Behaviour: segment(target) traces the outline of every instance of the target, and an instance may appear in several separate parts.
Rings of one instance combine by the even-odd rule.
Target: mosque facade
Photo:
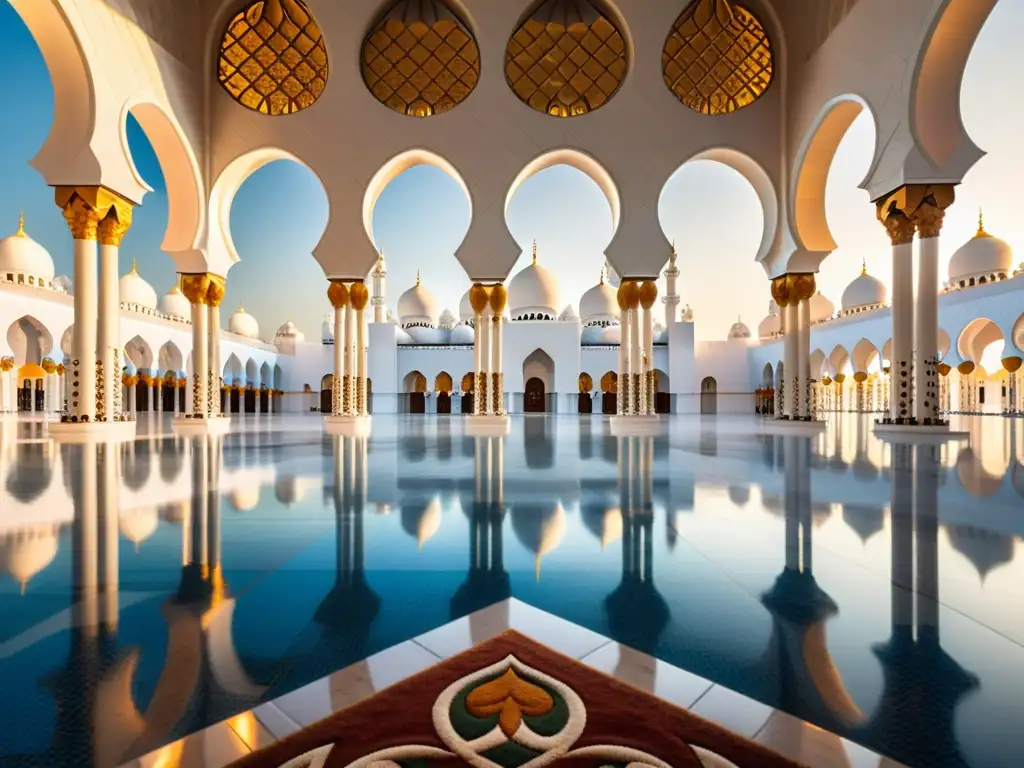
[[[599,281],[574,303],[564,303],[556,274],[544,267],[535,243],[532,262],[509,281],[506,307],[502,314],[503,409],[508,413],[617,413],[622,281],[609,263],[603,267]],[[1018,413],[1024,409],[1010,354],[981,361],[987,350],[1001,341],[1008,350],[1024,344],[1024,265],[1015,266],[1011,246],[986,232],[979,220],[978,233],[949,260],[949,280],[939,293],[940,408],[945,412]],[[373,321],[368,323],[368,411],[382,413],[473,414],[476,317],[468,290],[456,312],[443,308],[421,280],[398,296],[394,314],[388,308],[386,263],[382,254],[367,277]],[[773,413],[785,390],[784,331],[775,300],[754,333],[739,319],[724,340],[696,341],[694,314],[679,296],[677,258],[673,252],[666,267],[665,323],[652,323],[651,356],[642,356],[644,372],[653,372],[651,402],[656,413]],[[73,394],[69,375],[74,323],[72,281],[55,273],[51,255],[28,235],[22,220],[16,233],[0,241],[0,326],[8,329],[2,342],[1,404],[5,412],[38,411],[58,416],[69,411]],[[812,397],[815,412],[842,411],[885,412],[891,397],[891,308],[886,285],[863,268],[843,292],[839,309],[819,291],[810,298]],[[223,364],[218,383],[223,412],[331,411],[334,393],[333,355],[336,344],[332,314],[325,317],[319,338],[309,339],[289,320],[264,339],[255,318],[239,306],[219,331]],[[120,392],[125,412],[158,411],[186,412],[193,396],[191,311],[179,285],[160,297],[134,266],[119,279],[120,335],[124,343]]]

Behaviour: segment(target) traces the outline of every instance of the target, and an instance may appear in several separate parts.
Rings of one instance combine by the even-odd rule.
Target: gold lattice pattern
[[[508,84],[520,100],[537,111],[558,117],[572,117],[597,109],[607,102],[620,86],[627,69],[626,49],[622,35],[612,22],[591,4],[591,0],[575,0],[567,5],[566,0],[547,0],[512,35],[506,49],[505,73]],[[588,13],[586,18],[579,14],[580,6]]]
[[[747,9],[728,0],[696,0],[676,21],[663,49],[662,64],[664,81],[681,102],[699,113],[713,115],[729,113],[750,105],[767,90],[773,75],[773,61],[770,41],[761,22]]]
[[[311,106],[324,92],[328,76],[328,58],[321,30],[303,0],[256,0],[234,16],[229,23],[221,44],[217,76],[222,86],[240,104],[260,113],[274,115],[290,114]]]
[[[468,28],[439,0],[399,0],[368,35],[362,46],[361,66],[364,82],[376,99],[397,112],[417,117],[425,117],[448,111],[467,98],[478,82],[480,74],[480,56],[477,44]]]

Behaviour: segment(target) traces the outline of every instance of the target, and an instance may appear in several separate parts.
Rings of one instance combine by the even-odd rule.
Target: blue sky
[[[680,252],[681,297],[695,309],[698,339],[721,339],[738,315],[754,329],[766,312],[769,295],[764,271],[753,262],[764,220],[755,193],[737,173],[713,162],[684,165],[666,184],[660,204],[661,224]],[[265,337],[290,316],[309,337],[319,334],[320,320],[328,310],[323,273],[310,254],[328,218],[326,198],[315,177],[302,167],[283,161],[266,166],[243,185],[232,208],[231,229],[242,261],[230,270],[224,318],[242,302],[257,319]],[[1015,245],[1024,229],[1019,212],[1021,159],[1018,136],[1024,123],[1024,104],[1009,97],[1018,86],[1005,63],[1016,55],[1016,31],[1024,26],[1024,3],[1001,2],[990,17],[968,64],[962,95],[965,124],[977,144],[989,153],[971,172],[960,187],[943,232],[943,278],[946,259],[975,231],[978,206],[985,205],[987,230]],[[7,72],[5,107],[0,113],[0,236],[15,231],[19,210],[25,210],[28,232],[52,253],[58,274],[71,272],[71,238],[44,180],[28,165],[48,134],[53,114],[53,91],[42,55],[10,4],[0,1],[0,71]],[[417,166],[393,181],[382,194],[374,214],[374,232],[385,250],[389,269],[388,303],[393,308],[400,293],[414,284],[417,268],[442,305],[455,311],[469,281],[453,255],[469,226],[469,206],[458,186],[439,170]],[[541,262],[560,275],[563,303],[578,303],[579,296],[597,281],[611,232],[611,215],[597,186],[577,170],[558,165],[529,179],[513,199],[508,214],[508,227],[525,252],[516,269],[529,263],[530,241],[537,238]],[[844,286],[858,274],[863,257],[872,272],[888,282],[890,275],[888,242],[865,192],[856,188],[867,168],[874,140],[872,122],[863,114],[844,139],[830,173],[826,199],[827,215],[840,248],[827,259],[818,277],[819,288],[838,305]],[[137,258],[142,274],[162,296],[175,280],[173,261],[159,250],[167,215],[167,199],[158,163],[140,127],[129,118],[128,140],[137,168],[153,189],[139,209],[121,250],[122,272]]]

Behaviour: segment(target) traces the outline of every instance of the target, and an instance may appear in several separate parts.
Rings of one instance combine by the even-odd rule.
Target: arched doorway
[[[427,382],[425,376],[418,371],[413,370],[405,376],[403,383],[403,389],[406,394],[407,402],[407,412],[413,414],[424,414],[426,411],[426,392]]]
[[[579,377],[578,409],[578,413],[583,414],[592,414],[593,410],[593,401],[591,395],[593,384],[591,376],[588,373],[582,372]]]
[[[320,403],[320,412],[328,414],[332,413],[333,390],[334,382],[334,378],[333,374],[327,374],[321,378]]]
[[[654,402],[656,414],[669,414],[671,410],[671,399],[669,381],[668,375],[660,369],[655,369],[654,382],[655,389]]]
[[[475,377],[473,373],[469,372],[462,377],[461,384],[461,412],[464,414],[472,414],[474,411],[474,401]]]
[[[717,413],[717,382],[714,377],[705,377],[701,383],[701,389],[700,410],[701,414],[705,414],[712,415]]]
[[[538,377],[531,377],[525,381],[524,396],[524,412],[529,413],[542,413],[546,412],[546,392],[543,380]]]
[[[529,413],[543,413],[548,411],[548,395],[554,388],[555,365],[553,359],[543,350],[539,348],[529,354],[523,361],[523,379],[524,383],[523,404],[523,411]]]
[[[451,375],[443,371],[435,378],[434,388],[437,395],[437,414],[451,414],[452,410],[451,398],[451,392],[453,385],[453,381]]]
[[[613,371],[608,371],[601,377],[602,405],[602,413],[606,415],[614,415],[617,410],[617,373]]]

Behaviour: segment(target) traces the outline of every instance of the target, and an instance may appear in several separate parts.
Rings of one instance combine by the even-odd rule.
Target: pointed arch
[[[6,338],[15,360],[15,364],[19,367],[28,363],[40,365],[43,358],[49,356],[53,347],[53,336],[43,323],[31,315],[24,315],[11,323],[7,330]]]
[[[168,341],[160,348],[157,358],[158,369],[165,372],[170,371],[176,374],[182,370],[183,364],[183,357],[181,351],[173,341]]]
[[[153,368],[154,358],[154,354],[148,342],[139,335],[136,335],[127,342],[124,346],[124,354],[127,360],[131,362],[137,370],[149,370]]]

